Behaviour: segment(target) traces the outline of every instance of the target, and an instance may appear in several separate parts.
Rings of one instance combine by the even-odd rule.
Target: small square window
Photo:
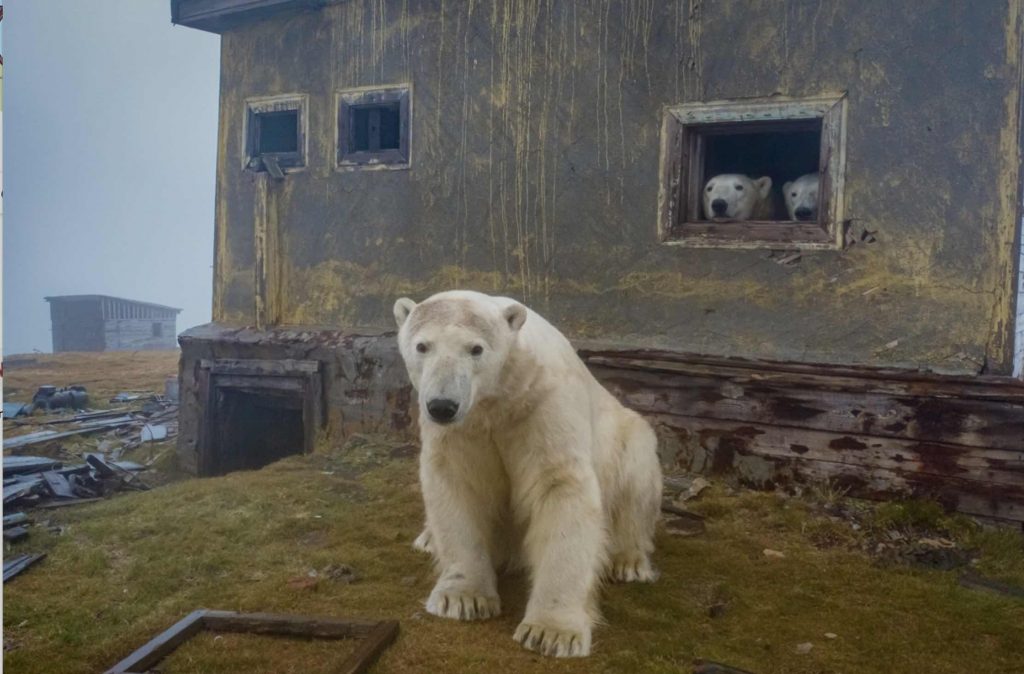
[[[280,169],[293,169],[305,166],[306,100],[304,96],[287,96],[248,100],[246,106],[245,139],[245,164],[247,168],[258,171],[267,170],[264,160],[273,158]]]
[[[152,325],[152,337],[163,337],[163,327],[162,323],[158,322],[154,322]]]
[[[391,87],[382,89],[349,91],[338,93],[338,167],[344,169],[375,168],[408,168],[410,164],[410,108],[408,87]]]
[[[842,196],[845,153],[844,98],[757,103],[738,102],[688,104],[667,108],[663,124],[659,221],[660,238],[665,243],[698,247],[741,247],[839,248],[842,244]]]

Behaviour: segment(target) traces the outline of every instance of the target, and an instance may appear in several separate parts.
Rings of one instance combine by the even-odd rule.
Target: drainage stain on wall
[[[683,351],[814,362],[891,364],[958,372],[1005,371],[1010,365],[1020,148],[1019,109],[1021,78],[1019,2],[954,8],[940,1],[863,6],[840,2],[704,2],[504,0],[495,3],[352,0],[228,31],[223,38],[214,319],[236,325],[253,323],[253,178],[240,169],[245,98],[298,92],[309,95],[309,165],[274,185],[279,232],[281,322],[300,325],[391,326],[390,305],[399,294],[421,297],[444,288],[467,287],[515,296],[543,312],[573,335]],[[767,250],[685,249],[660,245],[656,230],[659,136],[663,106],[695,101],[813,96],[844,91],[849,101],[845,206],[848,247],[842,251],[804,252],[796,264],[778,265]],[[409,83],[412,93],[411,169],[396,171],[336,171],[336,91],[348,88]]]

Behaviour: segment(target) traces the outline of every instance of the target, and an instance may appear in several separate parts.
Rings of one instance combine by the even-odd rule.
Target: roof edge
[[[318,9],[333,0],[170,0],[171,23],[214,33],[221,34],[243,24],[286,13]]]
[[[84,294],[80,295],[45,296],[43,299],[48,302],[75,301],[85,301],[101,299],[108,299],[138,305],[174,311],[180,313],[183,309],[151,302],[141,301],[125,298],[101,294]]]

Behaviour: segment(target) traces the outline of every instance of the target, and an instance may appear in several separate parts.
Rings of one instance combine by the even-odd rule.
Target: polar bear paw
[[[513,638],[523,646],[528,649],[545,655],[557,657],[583,657],[590,655],[591,643],[591,634],[588,626],[578,630],[561,628],[535,621],[529,622],[524,620],[515,631]]]
[[[431,614],[441,617],[466,621],[486,619],[500,615],[500,598],[496,596],[487,596],[479,592],[464,588],[438,586],[434,588],[426,603],[426,610]]]
[[[654,582],[658,577],[658,572],[653,568],[647,555],[640,553],[616,555],[612,558],[607,575],[609,580],[616,583],[635,582]]]
[[[425,528],[413,542],[413,548],[419,551],[430,554],[434,553],[432,542],[432,537],[429,530]]]

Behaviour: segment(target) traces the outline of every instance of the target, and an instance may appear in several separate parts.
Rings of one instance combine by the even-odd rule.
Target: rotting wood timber
[[[717,474],[735,474],[742,483],[762,488],[805,482],[828,481],[864,497],[889,497],[902,494],[934,498],[946,506],[973,515],[1024,522],[1024,383],[1011,378],[991,376],[959,377],[891,369],[787,363],[695,356],[658,351],[584,349],[580,353],[596,376],[626,404],[644,414],[659,426],[664,462],[687,470]]]

